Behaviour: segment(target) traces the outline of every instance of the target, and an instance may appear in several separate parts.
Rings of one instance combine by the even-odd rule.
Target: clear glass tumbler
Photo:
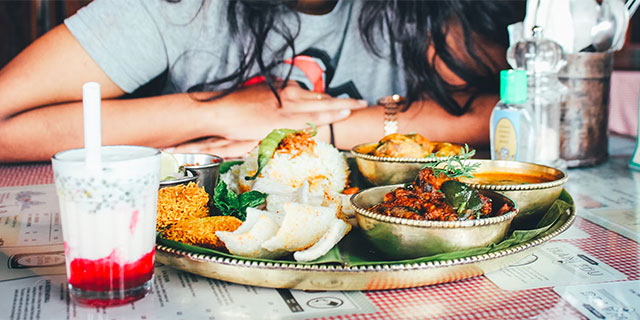
[[[128,303],[139,299],[148,294],[153,276],[154,264],[155,232],[160,166],[160,153],[157,149],[137,146],[103,146],[101,150],[101,162],[91,165],[85,162],[85,149],[74,149],[60,152],[51,157],[62,222],[67,276],[70,296],[79,303],[97,306],[108,306]]]

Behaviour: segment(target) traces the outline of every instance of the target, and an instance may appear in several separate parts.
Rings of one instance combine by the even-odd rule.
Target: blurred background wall
[[[23,49],[35,39],[53,27],[61,23],[67,17],[73,14],[80,8],[92,0],[0,0],[0,68],[6,64]]]

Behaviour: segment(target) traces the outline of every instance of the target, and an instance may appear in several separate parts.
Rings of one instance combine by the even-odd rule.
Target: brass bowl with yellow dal
[[[464,162],[468,164],[479,164],[474,174],[474,178],[459,178],[464,182],[479,190],[490,190],[504,195],[516,202],[520,211],[514,222],[524,223],[529,222],[533,223],[537,222],[559,196],[568,178],[567,174],[559,169],[537,164],[517,161],[489,160],[472,159]]]

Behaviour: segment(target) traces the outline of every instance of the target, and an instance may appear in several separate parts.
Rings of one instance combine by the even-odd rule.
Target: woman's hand
[[[220,128],[211,128],[213,134],[223,136],[226,140],[242,141],[253,140],[258,141],[266,136],[271,130],[279,128],[302,129],[308,127],[308,122],[320,126],[340,121],[348,117],[352,110],[362,109],[367,106],[367,101],[348,98],[334,98],[327,94],[314,92],[301,88],[296,82],[290,81],[286,87],[279,92],[282,105],[278,106],[278,101],[266,84],[256,84],[237,91],[225,97],[212,101],[212,117],[226,119]]]
[[[243,158],[254,148],[258,145],[259,141],[257,140],[238,141],[215,137],[211,137],[209,138],[201,139],[180,144],[174,147],[166,148],[165,150],[172,153],[206,153],[216,155],[226,159]]]

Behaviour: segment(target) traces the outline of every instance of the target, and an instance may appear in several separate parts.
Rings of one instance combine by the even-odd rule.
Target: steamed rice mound
[[[245,180],[244,177],[253,175],[257,169],[258,148],[254,149],[240,166],[230,173],[236,177],[227,177],[226,181],[231,188],[241,193],[251,190],[255,190],[267,193],[291,193],[300,188],[306,180],[309,184],[310,190],[315,193],[332,192],[339,193],[346,187],[349,172],[347,163],[343,155],[331,145],[313,138],[308,137],[313,143],[305,144],[303,148],[294,148],[288,147],[284,139],[272,157],[255,180]]]

